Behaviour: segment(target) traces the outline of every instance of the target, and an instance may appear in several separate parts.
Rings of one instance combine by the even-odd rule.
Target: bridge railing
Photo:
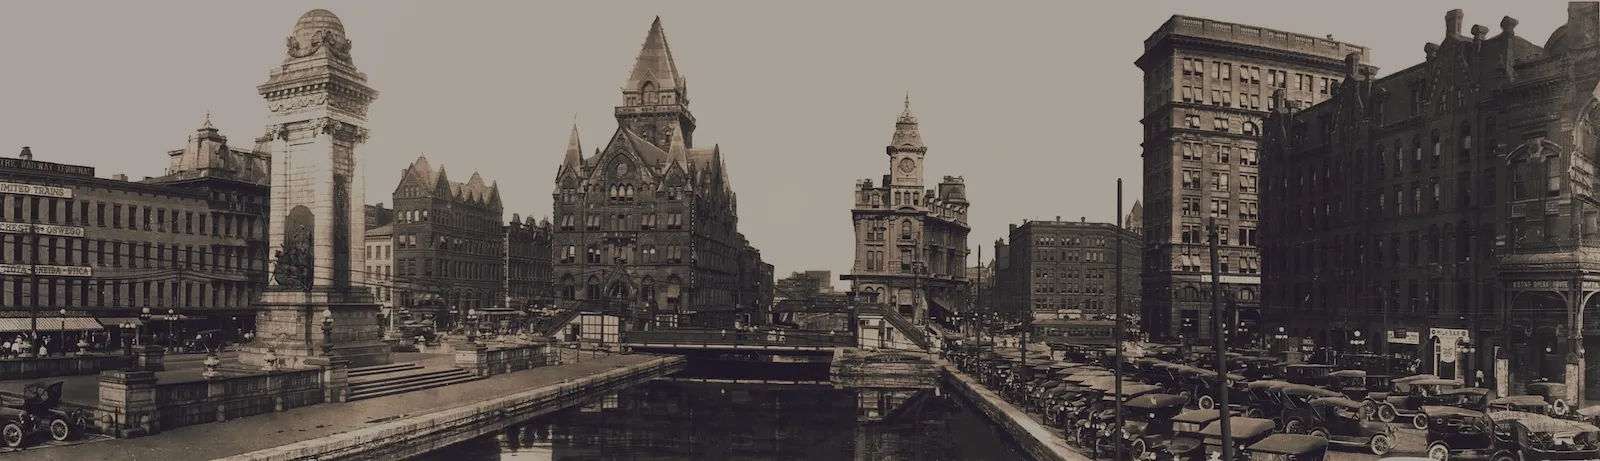
[[[623,342],[631,344],[674,344],[776,346],[838,347],[852,347],[855,338],[848,333],[782,330],[775,332],[704,329],[664,329],[648,331],[629,331],[623,333]]]

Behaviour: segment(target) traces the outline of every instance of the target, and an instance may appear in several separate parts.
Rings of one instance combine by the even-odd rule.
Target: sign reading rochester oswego
[[[25,276],[29,275],[50,276],[89,277],[93,275],[92,267],[84,266],[27,265],[11,264],[0,264],[0,275],[13,276]]]
[[[0,222],[0,233],[29,234],[34,234],[52,236],[75,237],[85,237],[85,232],[84,228],[67,226],[39,225],[24,223]]]
[[[73,198],[73,190],[68,188],[62,187],[27,184],[0,182],[0,193],[31,195],[59,198]]]

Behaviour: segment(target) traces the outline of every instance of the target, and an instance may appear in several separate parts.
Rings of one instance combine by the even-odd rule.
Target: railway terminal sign
[[[0,233],[25,234],[33,234],[49,236],[74,237],[85,237],[85,228],[68,226],[42,225],[24,223],[4,222],[0,222]]]
[[[4,182],[0,182],[0,193],[29,195],[69,199],[73,197],[73,189],[64,187]]]

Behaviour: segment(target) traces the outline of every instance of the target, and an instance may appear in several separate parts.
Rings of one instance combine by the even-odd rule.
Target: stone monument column
[[[280,66],[271,70],[268,82],[258,87],[270,110],[268,129],[273,166],[268,238],[272,261],[268,287],[257,307],[257,339],[241,351],[240,360],[246,365],[280,369],[302,368],[311,365],[306,359],[323,355],[323,343],[333,343],[331,355],[356,367],[390,363],[389,347],[381,341],[378,319],[380,307],[362,283],[364,206],[357,148],[367,140],[366,113],[378,93],[366,84],[367,77],[356,69],[350,54],[351,44],[339,19],[329,11],[318,9],[303,14],[286,42],[286,57]],[[332,334],[323,334],[323,320],[332,317]]]

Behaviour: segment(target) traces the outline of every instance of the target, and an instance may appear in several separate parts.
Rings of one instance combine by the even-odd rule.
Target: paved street
[[[18,459],[45,461],[120,461],[129,460],[196,461],[210,460],[332,435],[413,415],[425,414],[527,390],[649,360],[656,357],[644,355],[619,355],[591,358],[585,354],[584,362],[522,371],[457,385],[341,404],[325,404],[239,419],[227,422],[184,427],[148,437],[121,440],[111,439],[67,446],[42,447],[25,450]],[[16,455],[0,454],[0,459]]]

